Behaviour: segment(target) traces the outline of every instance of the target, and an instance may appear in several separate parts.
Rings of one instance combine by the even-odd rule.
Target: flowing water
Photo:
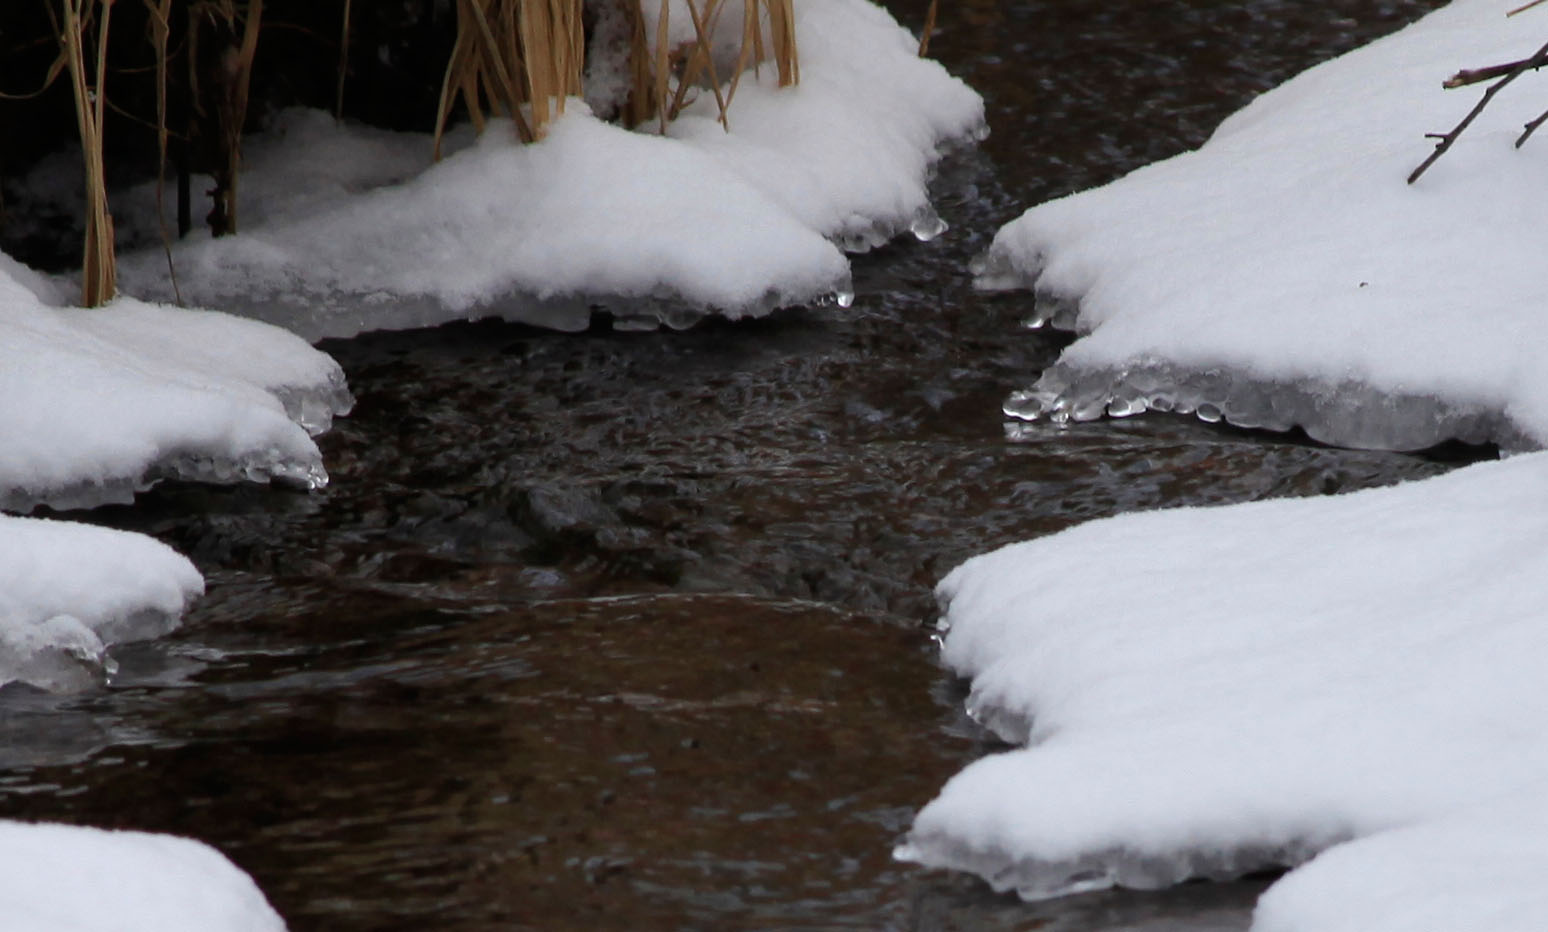
[[[1200,142],[1223,116],[1303,67],[1396,27],[1433,4],[1401,2],[971,1],[945,5],[931,51],[987,96],[993,138],[944,164],[934,190],[951,232],[929,244],[901,243],[856,260],[856,303],[674,333],[554,334],[491,322],[326,344],[346,368],[360,404],[323,442],[334,484],[322,494],[169,485],[89,519],[151,532],[194,557],[209,578],[209,593],[173,637],[116,650],[121,672],[107,688],[72,698],[0,689],[0,815],[184,833],[213,843],[254,876],[295,930],[851,928],[1108,930],[1243,929],[1263,881],[1093,895],[1031,905],[992,895],[977,881],[892,864],[889,849],[915,812],[960,766],[993,748],[960,713],[961,690],[937,669],[927,634],[933,582],[967,555],[1096,517],[1137,509],[1337,492],[1426,476],[1450,467],[1436,458],[1342,451],[1165,416],[1005,434],[999,403],[1058,355],[1060,336],[1020,329],[1027,297],[974,295],[964,269],[999,225],[1030,204],[1100,182]],[[892,8],[917,28],[926,4],[910,0]]]

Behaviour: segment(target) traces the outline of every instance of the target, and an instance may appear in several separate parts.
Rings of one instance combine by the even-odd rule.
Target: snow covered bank
[[[1011,416],[1079,420],[1159,409],[1277,429],[1300,425],[1324,442],[1361,447],[1420,448],[1454,436],[1532,448],[1548,442],[1548,285],[1537,271],[1542,215],[1548,207],[1548,141],[1536,138],[1517,151],[1514,138],[1548,101],[1548,74],[1527,74],[1498,96],[1455,147],[1411,188],[1404,179],[1432,148],[1422,134],[1449,130],[1476,101],[1481,89],[1443,90],[1440,82],[1455,70],[1527,57],[1540,45],[1541,19],[1504,17],[1510,0],[1459,0],[1404,31],[1303,73],[1226,120],[1203,148],[1140,170],[1105,187],[1036,207],[1001,230],[977,271],[980,288],[1035,288],[1037,320],[1083,333],[1031,390],[1011,396],[1005,407]]]
[[[1349,839],[1283,880],[1264,899],[1258,926],[1264,930],[1415,929],[1403,916],[1467,914],[1469,921],[1425,923],[1422,928],[1510,929],[1527,926],[1486,923],[1491,915],[1544,917],[1540,885],[1520,870],[1496,871],[1548,812],[1548,682],[1541,659],[1548,656],[1548,454],[1527,454],[1412,484],[1336,497],[1145,513],[1099,521],[971,559],[942,581],[945,664],[972,682],[970,709],[1005,739],[1030,746],[970,764],[921,812],[898,857],[927,865],[967,870],[1031,899],[1122,884],[1150,889],[1194,876],[1231,876],[1254,868],[1293,864]],[[1500,853],[1487,863],[1467,853],[1493,844]],[[1471,913],[1474,893],[1496,905]],[[1346,908],[1348,922],[1322,922]]]
[[[927,238],[941,229],[927,198],[926,179],[942,148],[982,132],[983,110],[980,98],[936,64],[917,57],[917,40],[866,0],[802,0],[796,7],[802,83],[780,90],[771,67],[743,76],[730,110],[728,133],[715,120],[718,112],[707,90],[660,136],[603,123],[576,100],[543,141],[523,148],[504,126],[410,181],[363,190],[401,172],[402,159],[376,130],[334,129],[315,118],[289,116],[282,126],[295,134],[295,159],[318,145],[334,155],[330,170],[290,170],[272,152],[251,166],[273,174],[244,183],[244,201],[258,199],[239,236],[186,241],[173,250],[185,299],[280,324],[311,339],[490,315],[567,330],[585,327],[595,305],[607,306],[628,326],[687,325],[710,311],[738,317],[850,293],[848,262],[839,247],[866,248],[907,229]],[[166,300],[172,293],[159,247],[124,257],[119,280],[129,293]],[[426,139],[407,135],[403,144],[428,160]]]
[[[285,925],[251,879],[217,851],[199,842],[172,836],[47,824],[0,822],[0,903],[4,903],[4,927],[10,932],[284,932]]]
[[[40,504],[70,509],[132,500],[134,493],[165,477],[218,482],[275,480],[312,489],[328,482],[319,451],[309,434],[324,431],[352,403],[341,370],[333,360],[284,330],[219,313],[175,309],[123,299],[100,311],[53,307],[60,297],[43,278],[0,254],[0,510],[27,512]],[[0,516],[0,685],[19,679],[47,689],[79,689],[99,681],[112,665],[104,652],[111,643],[159,635],[175,626],[188,601],[203,591],[202,578],[186,560],[147,537],[70,523]]]
[[[188,602],[204,592],[203,579],[192,564],[166,546],[147,536],[74,523],[0,515],[0,685],[17,680],[55,691],[78,690],[99,682],[113,667],[105,652],[111,644],[157,636],[175,627]]]
[[[219,482],[272,480],[318,488],[328,480],[319,452],[308,434],[322,431],[351,403],[340,368],[332,359],[282,330],[223,314],[152,306],[126,298],[98,311],[50,308],[23,284],[25,273],[0,266],[0,450],[0,510],[25,511],[41,503],[64,509],[131,500],[133,493],[165,477]]]

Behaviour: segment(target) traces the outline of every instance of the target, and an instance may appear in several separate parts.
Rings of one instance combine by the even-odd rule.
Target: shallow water
[[[1427,5],[1383,2],[948,3],[931,50],[988,97],[993,138],[944,165],[935,190],[951,232],[930,244],[902,243],[856,260],[857,303],[666,334],[555,334],[491,323],[331,343],[361,403],[323,442],[334,484],[322,494],[169,485],[90,519],[152,532],[195,558],[211,589],[176,636],[116,651],[122,671],[109,688],[69,699],[0,689],[0,815],[179,832],[212,842],[252,873],[295,930],[582,928],[1243,929],[1262,882],[1188,886],[1157,894],[1110,893],[1024,906],[975,882],[891,863],[891,843],[948,776],[991,747],[960,714],[960,691],[937,671],[927,635],[933,582],[968,555],[1084,520],[1135,509],[1338,492],[1438,473],[1449,463],[1395,454],[1346,452],[1164,416],[1006,434],[999,402],[1057,356],[1062,337],[1019,329],[1027,298],[974,295],[964,269],[998,225],[1032,202],[1091,185],[1200,141],[1220,118],[1302,67],[1389,30]],[[905,23],[922,22],[924,2],[893,4]]]

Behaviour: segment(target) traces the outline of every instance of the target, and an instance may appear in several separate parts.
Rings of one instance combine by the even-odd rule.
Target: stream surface
[[[1006,434],[999,403],[1054,359],[1067,337],[1021,329],[1030,296],[974,294],[965,266],[1019,210],[1199,144],[1223,117],[1296,71],[1415,19],[1435,3],[1330,1],[961,2],[946,5],[930,51],[987,97],[992,138],[943,164],[934,191],[950,232],[932,243],[903,242],[855,260],[856,303],[674,333],[552,333],[488,322],[324,344],[343,364],[360,403],[322,442],[334,483],[320,494],[168,484],[125,506],[78,517],[152,533],[190,555],[207,575],[210,592],[172,637],[115,650],[121,672],[102,690],[61,698],[18,687],[0,690],[0,815],[180,833],[213,843],[253,876],[295,930],[704,929],[1243,930],[1264,880],[1021,904],[970,879],[893,864],[889,851],[916,811],[965,763],[995,749],[960,713],[961,689],[937,668],[928,634],[934,581],[971,554],[1120,511],[1341,492],[1432,475],[1454,466],[1442,458],[1345,451],[1163,415]],[[913,29],[924,20],[924,0],[890,4]],[[1437,62],[1437,79],[1467,63]]]

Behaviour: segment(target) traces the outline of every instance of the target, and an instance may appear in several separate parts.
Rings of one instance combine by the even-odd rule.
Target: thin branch
[[[1498,92],[1526,71],[1548,63],[1548,43],[1529,58],[1518,62],[1512,70],[1498,81],[1490,85],[1474,108],[1449,132],[1443,135],[1429,134],[1429,138],[1439,139],[1433,152],[1408,176],[1407,183],[1412,184],[1454,144],[1461,134],[1479,115]]]
[[[1443,88],[1453,89],[1479,83],[1509,74],[1516,69],[1525,65],[1531,68],[1541,67],[1548,62],[1539,62],[1535,65],[1530,65],[1534,58],[1530,58],[1474,69],[1462,69],[1443,82]]]
[[[1546,111],[1531,121],[1524,125],[1524,130],[1515,143],[1515,147],[1519,149],[1544,122],[1548,120],[1548,111]],[[1538,0],[1538,2],[1543,2],[1543,0]]]

